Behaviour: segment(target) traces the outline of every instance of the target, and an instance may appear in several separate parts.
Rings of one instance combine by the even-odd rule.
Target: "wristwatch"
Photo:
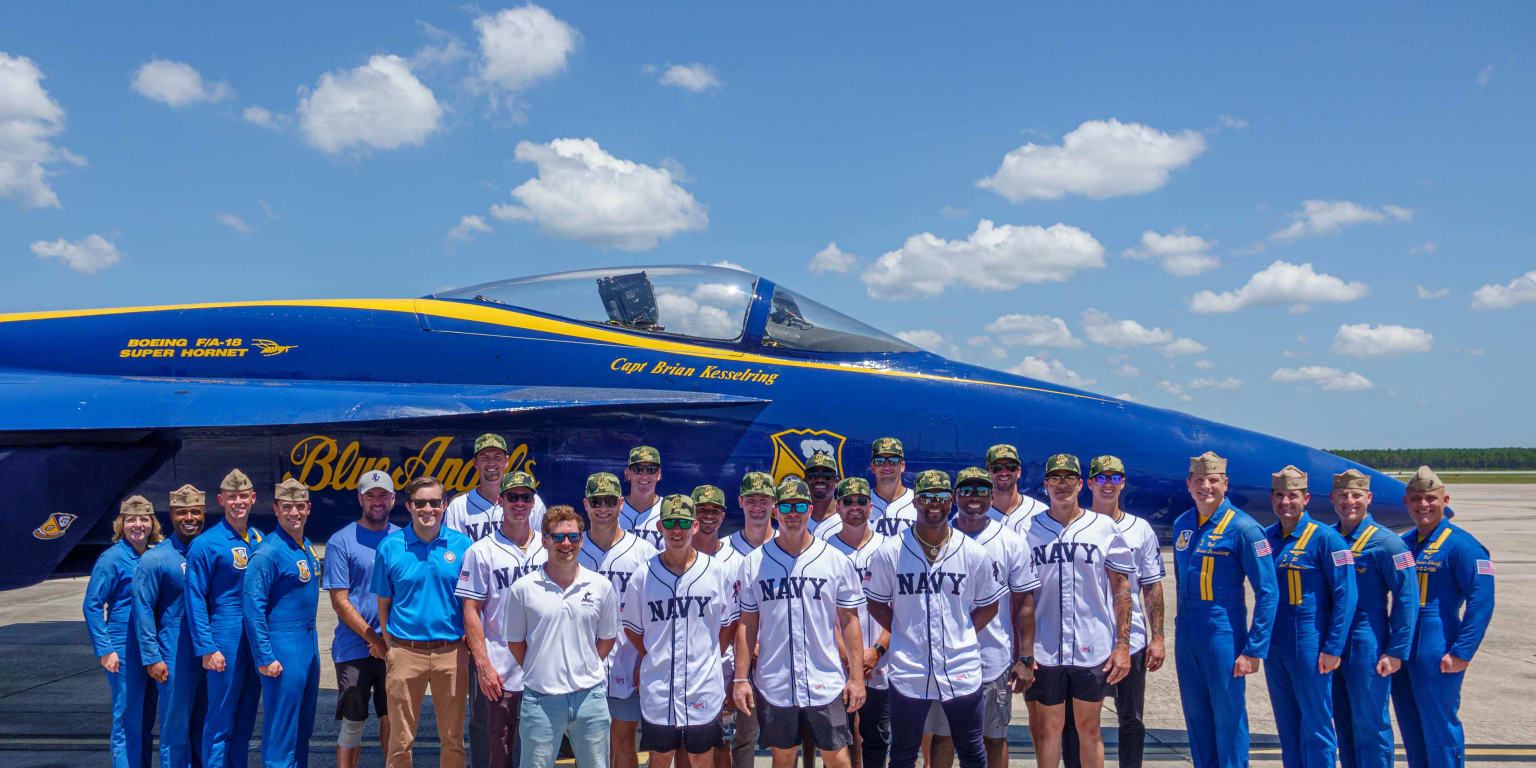
[[[877,653],[877,657],[883,657],[887,652],[887,648],[879,643],[875,643],[872,647],[876,649]]]
[[[1034,663],[1034,658],[1031,654],[1017,657],[1017,663],[1023,664],[1032,668]]]

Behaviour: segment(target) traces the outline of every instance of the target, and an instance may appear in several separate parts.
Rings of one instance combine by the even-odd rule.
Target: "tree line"
[[[1380,471],[1414,469],[1421,465],[1427,465],[1437,470],[1509,470],[1536,469],[1536,448],[1497,447],[1491,448],[1362,449],[1329,451],[1334,454]]]

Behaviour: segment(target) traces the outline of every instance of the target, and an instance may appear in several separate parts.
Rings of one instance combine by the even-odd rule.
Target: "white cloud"
[[[1124,255],[1129,258],[1144,260],[1156,260],[1168,273],[1181,277],[1193,276],[1220,266],[1220,259],[1210,252],[1216,243],[1186,232],[1181,226],[1165,236],[1150,230],[1142,232],[1140,249],[1128,249]]]
[[[1491,81],[1492,74],[1495,69],[1493,65],[1488,65],[1480,70],[1476,78],[1476,83],[1479,88],[1485,88]]]
[[[1218,119],[1221,125],[1226,128],[1237,130],[1243,129],[1249,126],[1248,121],[1240,117],[1228,114],[1221,114]]]
[[[1209,370],[1214,368],[1216,364],[1212,361],[1203,359],[1202,360],[1198,360],[1193,363],[1194,367],[1201,370]]]
[[[1015,203],[1033,199],[1057,199],[1066,194],[1077,194],[1098,199],[1149,192],[1166,185],[1171,171],[1183,167],[1205,150],[1205,139],[1199,132],[1188,130],[1175,134],[1168,134],[1138,123],[1124,123],[1111,119],[1086,121],[1066,135],[1060,146],[1042,146],[1030,143],[1008,153],[994,175],[978,181],[977,186],[990,189]]]
[[[10,199],[24,209],[61,206],[58,197],[46,178],[55,172],[44,166],[61,162],[83,165],[84,160],[50,141],[64,130],[65,111],[42,86],[43,74],[32,60],[0,52],[0,198]]]
[[[1130,402],[1137,402],[1138,398],[1134,396],[1129,393],[1120,393],[1120,394],[1113,396],[1117,399]]]
[[[702,63],[695,62],[687,65],[673,65],[668,67],[659,78],[659,82],[664,85],[679,87],[696,93],[700,93],[713,89],[721,88],[723,84],[719,79],[713,67]]]
[[[1140,376],[1141,370],[1127,362],[1119,366],[1112,371],[1114,375],[1126,378]]]
[[[1361,359],[1380,359],[1431,351],[1433,343],[1433,335],[1417,328],[1410,328],[1398,325],[1342,324],[1337,331],[1332,348],[1334,353]]]
[[[1059,361],[1048,357],[1026,356],[1019,364],[1008,369],[1009,373],[1048,382],[1052,382],[1076,388],[1086,388],[1094,383],[1094,379],[1085,379]]]
[[[225,212],[215,213],[214,218],[218,223],[237,231],[246,234],[251,234],[252,230],[242,218],[234,213]]]
[[[818,275],[833,274],[844,274],[853,270],[857,265],[858,260],[856,256],[842,251],[835,242],[830,242],[827,246],[813,256],[809,265],[809,270],[813,273]]]
[[[1437,244],[1433,241],[1428,241],[1421,245],[1410,248],[1409,255],[1415,255],[1420,253],[1429,254],[1434,254],[1437,250]]]
[[[1155,385],[1157,389],[1178,398],[1181,402],[1190,402],[1194,399],[1185,392],[1183,387],[1173,382],[1166,380],[1160,380]]]
[[[1104,248],[1086,231],[1060,223],[1050,227],[998,225],[984,218],[966,240],[947,241],[927,232],[909,237],[900,249],[886,253],[859,275],[871,299],[900,299],[936,296],[955,285],[981,291],[1007,291],[1027,283],[1064,282],[1080,269],[1105,267]]]
[[[985,326],[986,330],[995,335],[1001,344],[1011,346],[1036,346],[1073,348],[1082,346],[1082,341],[1074,337],[1064,321],[1060,318],[1043,315],[1010,314],[999,317]]]
[[[943,347],[946,340],[944,336],[936,331],[925,329],[901,331],[894,334],[899,338],[908,343],[931,352],[939,352]]]
[[[423,21],[417,21],[423,33],[433,42],[420,48],[410,58],[409,62],[413,70],[425,70],[448,66],[472,55],[463,46],[457,37],[448,32]]]
[[[967,218],[969,215],[969,210],[946,205],[939,210],[940,215],[947,219],[956,220]]]
[[[92,275],[121,261],[121,254],[114,244],[99,235],[92,234],[80,241],[71,242],[61,239],[54,241],[37,241],[30,244],[30,249],[39,259],[55,259],[74,271]]]
[[[486,224],[483,218],[477,215],[464,215],[457,224],[448,231],[447,236],[448,240],[469,241],[477,234],[493,232],[492,228]]]
[[[529,4],[522,7],[502,10],[494,15],[482,15],[473,22],[478,32],[481,57],[477,80],[486,87],[500,91],[510,107],[518,92],[539,80],[554,76],[566,68],[568,57],[575,51],[580,39],[578,31],[540,6]]]
[[[1162,347],[1162,354],[1167,357],[1201,354],[1208,351],[1208,347],[1192,339],[1186,337],[1182,337]]]
[[[275,213],[270,205],[263,199],[258,199],[257,202],[258,206],[262,209],[268,218],[272,220],[279,220],[279,217]]]
[[[1090,308],[1082,313],[1082,320],[1085,336],[1094,343],[1117,348],[1126,348],[1158,344],[1169,344],[1175,340],[1175,336],[1172,332],[1159,328],[1148,328],[1133,320],[1116,320],[1108,314],[1099,310]]]
[[[312,92],[302,89],[298,112],[300,127],[310,145],[326,153],[336,153],[351,148],[393,149],[406,145],[420,145],[438,128],[443,111],[430,89],[415,77],[404,59],[395,55],[374,55],[364,66],[322,74]]]
[[[1523,303],[1536,302],[1536,269],[1518,277],[1504,285],[1488,284],[1473,293],[1472,309],[1481,310],[1510,308]]]
[[[1344,372],[1339,369],[1319,366],[1307,366],[1296,369],[1281,368],[1271,373],[1270,380],[1278,382],[1296,382],[1316,385],[1324,391],[1357,391],[1373,389],[1374,385],[1369,379],[1355,372]]]
[[[742,265],[726,260],[720,260],[710,264],[710,266],[731,269],[744,272],[751,272],[747,268]]]
[[[242,119],[246,122],[272,130],[281,130],[287,127],[292,121],[291,116],[283,114],[275,114],[262,107],[253,105],[245,108],[242,113]]]
[[[495,205],[491,213],[498,219],[535,221],[546,234],[599,246],[640,251],[655,247],[661,240],[682,232],[704,230],[708,225],[707,209],[675,182],[668,170],[615,158],[591,139],[562,138],[543,144],[521,141],[514,152],[517,160],[537,165],[538,176],[521,184],[510,193],[522,205]]]
[[[1287,215],[1293,220],[1289,225],[1273,234],[1271,238],[1277,240],[1292,240],[1304,237],[1333,234],[1350,225],[1391,221],[1409,221],[1412,217],[1412,210],[1394,205],[1387,205],[1374,209],[1347,201],[1323,200],[1305,200],[1301,209]]]
[[[131,86],[134,91],[147,98],[177,108],[204,101],[211,102],[223,101],[234,93],[228,82],[205,82],[199,72],[188,64],[171,60],[153,59],[136,70]]]
[[[1231,391],[1241,388],[1244,384],[1243,380],[1232,377],[1220,379],[1201,377],[1191,380],[1186,386],[1190,390],[1214,389],[1220,391]]]
[[[1190,301],[1190,311],[1197,313],[1227,313],[1250,307],[1285,305],[1303,309],[1315,303],[1355,301],[1369,294],[1369,288],[1364,282],[1347,282],[1335,276],[1315,272],[1310,263],[1298,265],[1278,260],[1265,269],[1253,275],[1246,284],[1235,291],[1217,293],[1207,290],[1195,294]]]

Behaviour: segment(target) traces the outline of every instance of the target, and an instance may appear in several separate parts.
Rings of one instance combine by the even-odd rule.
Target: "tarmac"
[[[111,766],[106,745],[111,713],[105,680],[89,644],[81,611],[86,578],[55,579],[0,595],[0,765],[16,768],[55,766]],[[1531,627],[1536,626],[1536,493],[1530,485],[1452,485],[1455,520],[1491,549],[1497,566],[1497,608],[1485,639],[1466,675],[1460,712],[1468,743],[1467,762],[1483,766],[1536,766],[1536,715],[1531,692],[1536,690],[1536,644]],[[1187,736],[1173,669],[1172,624],[1175,603],[1171,578],[1164,589],[1169,613],[1168,665],[1149,675],[1144,718],[1147,730],[1146,766],[1189,765]],[[319,615],[322,678],[317,723],[309,757],[312,766],[334,765],[336,679],[327,654],[336,618],[323,598]],[[1248,704],[1255,766],[1280,766],[1278,743],[1262,671],[1248,680]],[[1022,700],[1018,696],[1010,734],[1011,766],[1034,766]],[[419,765],[436,765],[438,746],[429,699],[415,753]],[[365,733],[362,766],[383,766],[374,722]],[[1108,745],[1106,763],[1116,761],[1116,730],[1112,702],[1106,702],[1103,728]],[[259,727],[249,763],[259,765]],[[767,753],[758,753],[758,768],[769,766]],[[1171,565],[1171,549],[1164,547],[1164,559]],[[1406,766],[1399,740],[1398,764]]]

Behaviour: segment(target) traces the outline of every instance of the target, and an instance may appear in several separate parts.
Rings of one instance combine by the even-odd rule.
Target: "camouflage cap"
[[[504,452],[508,452],[508,446],[506,440],[500,435],[492,433],[487,433],[479,436],[474,443],[474,454],[477,454],[483,450],[490,448],[494,448],[499,449]]]
[[[513,488],[527,488],[531,490],[536,488],[536,482],[532,475],[523,471],[516,471],[503,476],[500,483],[499,491],[504,492]]]
[[[200,507],[206,505],[206,494],[191,484],[185,484],[169,493],[169,506],[173,508]]]
[[[808,471],[814,468],[818,468],[830,470],[834,473],[839,473],[839,468],[836,459],[829,454],[824,452],[815,452],[805,463],[805,469]]]
[[[765,472],[755,471],[746,473],[741,481],[739,493],[740,496],[759,495],[775,496],[774,482],[772,476]]]
[[[898,439],[893,437],[883,437],[875,440],[872,445],[871,457],[887,454],[905,458],[902,442]]]
[[[1288,465],[1280,471],[1272,474],[1271,491],[1286,491],[1297,490],[1306,491],[1308,487],[1308,478],[1306,473],[1292,465]]]
[[[988,471],[980,467],[967,467],[959,472],[955,479],[955,486],[969,485],[984,485],[990,488],[994,486],[993,479]]]
[[[640,445],[633,448],[629,451],[628,458],[628,465],[632,466],[639,464],[655,464],[660,465],[661,458],[658,450],[650,446]]]
[[[1199,456],[1190,458],[1189,474],[1227,474],[1227,460],[1208,450]]]
[[[920,493],[931,491],[952,491],[950,476],[941,470],[924,470],[918,474],[915,483],[915,492]]]
[[[848,496],[871,496],[871,491],[868,481],[861,477],[845,477],[837,484],[834,494],[836,499],[842,499]]]
[[[719,506],[723,510],[726,504],[723,490],[713,485],[705,484],[696,487],[691,494],[696,510],[699,505],[708,504]]]
[[[1429,491],[1443,489],[1445,485],[1434,471],[1427,466],[1420,466],[1407,484],[1407,491]]]
[[[1048,475],[1054,472],[1068,471],[1074,474],[1081,475],[1081,469],[1079,461],[1076,456],[1068,454],[1055,454],[1047,459],[1045,467],[1045,474]]]
[[[665,497],[661,504],[660,520],[683,519],[692,521],[697,519],[695,504],[691,497],[679,494],[673,494]]]
[[[619,480],[614,474],[606,472],[600,472],[589,475],[586,481],[584,497],[588,499],[607,496],[618,497],[623,496]]]
[[[119,515],[124,516],[136,515],[153,516],[154,512],[152,504],[148,499],[141,495],[133,495],[121,502]]]
[[[775,502],[781,502],[794,500],[805,501],[811,501],[811,496],[809,486],[800,476],[790,475],[784,478],[775,489]]]
[[[1333,475],[1333,490],[1356,489],[1370,491],[1370,477],[1356,469],[1351,468],[1342,473]]]
[[[274,496],[274,501],[309,502],[309,488],[294,478],[288,478],[276,486]]]
[[[989,467],[995,462],[1003,460],[1010,460],[1016,462],[1021,462],[1019,454],[1015,446],[1008,444],[997,444],[992,446],[987,450],[985,460],[985,465]]]
[[[1091,460],[1089,475],[1093,476],[1102,474],[1109,475],[1116,474],[1125,475],[1125,469],[1122,461],[1117,457],[1110,455],[1102,455]]]
[[[236,468],[231,470],[222,480],[220,486],[220,491],[233,492],[250,490],[254,490],[254,485],[248,476],[241,469]]]

